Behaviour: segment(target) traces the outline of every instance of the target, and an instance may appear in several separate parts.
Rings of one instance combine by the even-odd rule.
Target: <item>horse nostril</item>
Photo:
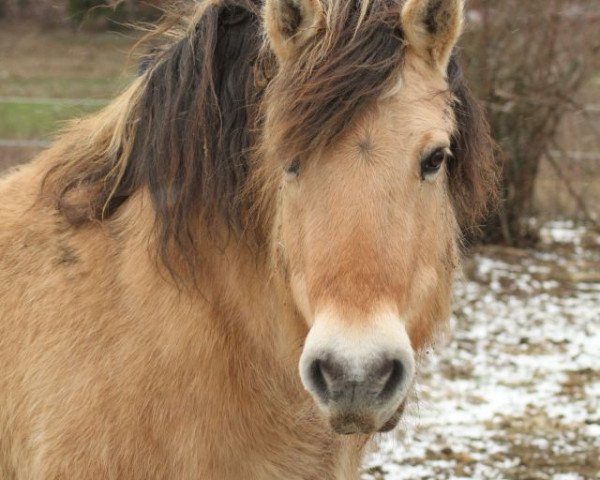
[[[319,360],[315,360],[311,365],[310,369],[311,373],[310,377],[312,381],[315,393],[325,400],[329,397],[329,390],[322,369],[322,362]]]
[[[381,400],[385,400],[394,395],[403,381],[404,373],[404,367],[401,361],[397,360],[387,360],[378,370],[379,378],[386,383],[377,397]]]
[[[311,365],[310,370],[310,375],[315,393],[317,394],[325,401],[329,400],[335,391],[337,383],[341,380],[344,375],[342,367],[331,359],[329,356],[328,358],[314,360]]]
[[[363,365],[340,361],[332,355],[323,355],[309,362],[305,371],[306,388],[326,406],[340,408],[365,408],[369,405],[382,405],[396,400],[410,372],[401,360],[382,357],[378,360]]]

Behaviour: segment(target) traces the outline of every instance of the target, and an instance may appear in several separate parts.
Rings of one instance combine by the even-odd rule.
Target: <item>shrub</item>
[[[600,61],[600,41],[598,19],[595,13],[596,0],[503,0],[472,0],[469,5],[470,26],[462,42],[468,71],[473,87],[486,104],[493,133],[505,157],[503,176],[503,204],[498,214],[491,218],[485,230],[485,240],[523,246],[537,236],[528,221],[534,210],[533,203],[534,185],[542,160],[552,146],[562,119],[575,105],[575,96],[597,71]]]

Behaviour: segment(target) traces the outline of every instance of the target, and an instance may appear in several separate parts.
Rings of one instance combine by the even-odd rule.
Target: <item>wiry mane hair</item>
[[[205,1],[188,12],[179,12],[179,22],[174,23],[174,11],[149,38],[154,43],[150,57],[144,58],[144,71],[135,84],[103,112],[74,126],[60,143],[69,144],[62,156],[67,158],[52,170],[46,179],[46,186],[57,194],[59,208],[73,224],[110,218],[138,189],[146,188],[153,202],[162,256],[167,260],[167,251],[174,246],[190,260],[193,256],[195,233],[200,218],[209,224],[220,218],[237,231],[240,227],[239,191],[248,173],[249,159],[260,91],[255,85],[255,75],[262,38],[259,28],[259,6],[250,0],[228,0],[223,2]],[[92,131],[100,126],[101,132]]]
[[[44,193],[56,200],[57,207],[73,225],[108,219],[135,193],[145,189],[152,200],[161,255],[168,266],[168,254],[173,246],[189,259],[195,258],[195,229],[220,223],[236,234],[253,228],[252,198],[246,185],[252,171],[261,161],[260,154],[269,151],[288,162],[334,140],[357,114],[387,90],[401,72],[404,40],[400,25],[400,7],[397,0],[331,0],[323,3],[328,21],[322,31],[313,36],[295,61],[279,66],[264,39],[260,0],[206,0],[193,3],[192,11],[180,14],[180,22],[159,27],[162,39],[145,62],[145,70],[129,89],[101,112],[72,125],[54,145],[49,153],[56,161],[44,180]],[[476,222],[487,209],[497,175],[487,123],[464,82],[455,59],[448,70],[449,83],[456,99],[454,107],[459,127],[454,140],[455,160],[450,166],[450,184],[458,217],[464,226]],[[272,126],[269,139],[262,134],[266,126]]]

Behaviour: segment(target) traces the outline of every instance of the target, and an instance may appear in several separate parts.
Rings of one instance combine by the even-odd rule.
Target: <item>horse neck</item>
[[[192,312],[203,312],[198,318],[198,335],[202,335],[202,324],[208,322],[212,331],[220,332],[224,336],[233,337],[237,343],[266,361],[274,363],[295,373],[306,329],[289,300],[282,274],[269,260],[269,255],[258,255],[234,234],[198,236],[197,248],[199,257],[196,284],[189,282],[177,283],[155,257],[153,244],[147,240],[154,237],[154,224],[151,203],[147,195],[135,195],[123,209],[117,220],[118,224],[127,226],[123,236],[124,240],[122,275],[128,282],[129,295],[136,298],[137,304],[146,304],[149,299],[158,298],[169,315],[188,315]],[[213,238],[221,238],[223,242],[215,242]]]

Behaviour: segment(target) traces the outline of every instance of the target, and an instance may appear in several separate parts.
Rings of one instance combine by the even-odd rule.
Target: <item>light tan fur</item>
[[[125,125],[126,112],[140,95],[138,83],[103,113],[72,128],[71,132],[36,160],[0,180],[0,480],[162,479],[245,480],[358,480],[359,466],[369,435],[337,436],[299,381],[298,361],[316,309],[333,304],[348,329],[382,302],[399,314],[415,349],[423,347],[448,315],[458,231],[443,169],[434,182],[422,182],[418,169],[424,149],[449,144],[454,125],[444,76],[411,51],[405,57],[400,89],[362,114],[336,142],[306,161],[297,180],[286,177],[274,157],[262,159],[279,174],[259,172],[274,219],[269,240],[272,255],[258,261],[254,251],[232,237],[225,245],[214,245],[214,237],[201,228],[194,232],[202,267],[197,276],[198,288],[179,288],[157,261],[154,213],[147,190],[139,190],[108,219],[72,226],[56,209],[53,198],[39,197],[45,174],[68,156],[79,155],[83,167],[103,155],[127,155],[122,149],[135,126]],[[118,161],[112,175],[124,175]],[[90,193],[76,188],[69,195]]]
[[[0,194],[4,201],[0,209],[0,253],[0,300],[0,479],[27,479],[335,479],[339,470],[356,471],[365,438],[337,437],[331,432],[298,382],[297,361],[306,329],[273,298],[273,289],[249,252],[232,245],[220,255],[206,256],[201,295],[187,296],[161,275],[148,249],[152,220],[147,198],[139,195],[112,221],[74,229],[50,208],[36,205],[41,178],[52,159],[42,158],[1,181]]]
[[[281,218],[273,245],[284,250],[279,253],[286,263],[295,300],[309,320],[318,310],[333,306],[339,310],[341,319],[361,319],[382,305],[389,306],[405,320],[415,350],[428,342],[437,322],[448,317],[452,275],[457,262],[456,241],[458,230],[445,184],[444,170],[433,185],[421,182],[419,158],[430,148],[449,145],[454,126],[448,107],[449,99],[443,77],[432,77],[428,64],[417,55],[408,55],[401,82],[402,86],[393,97],[387,98],[362,117],[339,142],[319,155],[322,159],[307,162],[298,179],[286,183],[281,191]]]
[[[453,48],[462,32],[464,0],[406,0],[402,10],[402,24],[409,47],[413,48],[417,53],[428,59],[443,72],[446,70]]]
[[[325,21],[324,14],[320,0],[267,0],[265,4],[264,13],[265,26],[275,52],[281,61],[285,61],[289,57],[309,38],[317,33],[318,29],[322,27]],[[298,25],[293,24],[296,16],[299,21]]]

